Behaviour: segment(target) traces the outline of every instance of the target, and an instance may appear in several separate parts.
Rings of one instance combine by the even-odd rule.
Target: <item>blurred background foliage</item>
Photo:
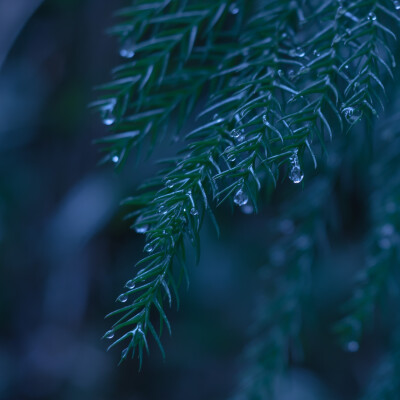
[[[162,337],[167,355],[165,363],[154,345],[139,374],[136,363],[130,361],[118,367],[119,353],[105,353],[106,344],[99,339],[109,325],[102,317],[114,308],[110,301],[118,295],[121,284],[133,271],[133,264],[141,255],[144,240],[123,220],[124,210],[118,207],[120,199],[133,193],[137,185],[156,171],[154,160],[174,154],[174,145],[157,147],[150,159],[130,160],[124,169],[116,173],[108,166],[96,166],[100,157],[92,141],[107,134],[104,126],[86,107],[94,97],[92,87],[105,79],[119,60],[115,41],[102,32],[115,21],[110,16],[124,1],[111,2],[95,0],[1,1],[0,6],[0,247],[0,398],[9,400],[44,399],[195,400],[237,398],[269,398],[269,387],[259,387],[258,375],[266,370],[281,371],[288,361],[289,371],[272,380],[279,400],[354,399],[364,395],[366,399],[395,399],[399,392],[398,326],[399,288],[398,264],[400,183],[399,162],[399,73],[388,91],[388,111],[370,128],[360,123],[352,133],[331,144],[329,156],[315,173],[307,175],[303,186],[280,181],[279,194],[271,195],[257,216],[244,209],[220,208],[221,237],[218,241],[212,227],[206,224],[202,232],[202,254],[200,264],[190,269],[191,290],[183,292],[180,313],[170,312],[174,335]],[[359,319],[365,321],[364,335],[354,340],[358,332],[343,333],[343,343],[334,332],[350,326],[339,322],[353,302],[369,305],[372,296],[381,307],[366,309]],[[249,387],[263,397],[249,397]],[[368,130],[372,141],[362,140]]]

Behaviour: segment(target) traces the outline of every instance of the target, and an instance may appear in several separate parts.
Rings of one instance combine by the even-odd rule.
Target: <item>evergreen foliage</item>
[[[259,311],[255,314],[254,336],[245,357],[249,365],[236,398],[266,398],[273,391],[275,378],[287,368],[288,343],[300,341],[302,307],[310,300],[310,277],[317,266],[320,228],[315,217],[325,211],[332,189],[332,183],[341,179],[341,169],[328,158],[362,142],[364,149],[373,145],[379,155],[372,168],[369,204],[371,227],[365,250],[369,255],[341,319],[335,326],[339,339],[348,351],[357,350],[366,325],[385,294],[398,259],[399,220],[394,215],[400,200],[398,173],[388,179],[382,175],[396,167],[399,136],[384,139],[373,135],[376,116],[382,114],[390,82],[394,78],[396,38],[399,34],[400,3],[392,0],[318,1],[308,0],[230,1],[140,0],[117,13],[121,21],[111,31],[121,43],[121,56],[131,59],[114,69],[112,82],[100,86],[100,99],[93,104],[114,134],[99,140],[106,155],[104,159],[121,166],[131,150],[137,151],[144,145],[151,151],[165,133],[173,141],[185,139],[183,148],[174,158],[162,161],[159,174],[140,187],[139,194],[122,202],[130,209],[129,217],[136,218],[133,227],[146,236],[145,257],[137,263],[138,272],[126,282],[126,290],[117,298],[124,305],[109,315],[117,319],[105,336],[113,341],[110,347],[124,343],[121,361],[138,351],[140,364],[151,336],[164,354],[161,338],[163,327],[172,332],[166,310],[174,303],[179,306],[179,285],[187,276],[185,255],[190,244],[200,257],[200,229],[205,218],[209,218],[219,233],[215,209],[225,202],[255,211],[275,190],[279,191],[286,177],[296,184],[302,183],[304,190],[294,199],[284,199],[278,216],[270,225],[271,234],[289,229],[289,234],[270,243],[270,263],[275,269],[262,269],[262,284]],[[183,137],[186,121],[196,116],[197,126]],[[388,118],[386,130],[393,133],[396,122]],[[345,135],[350,131],[359,135],[354,139]],[[159,315],[159,325],[155,325],[153,312]],[[393,375],[398,367],[398,359],[393,361]],[[267,307],[276,310],[271,314],[264,312]],[[278,250],[283,248],[286,252],[283,259]],[[371,390],[393,390],[380,386]]]

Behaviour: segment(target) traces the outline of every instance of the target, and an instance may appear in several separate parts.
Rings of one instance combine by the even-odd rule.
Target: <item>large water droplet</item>
[[[108,330],[104,336],[106,339],[110,339],[114,338],[114,332],[113,330],[109,330],[109,332]]]
[[[119,162],[119,156],[115,155],[112,157],[112,162],[116,164]]]
[[[396,10],[400,10],[400,1],[396,0],[394,0],[393,3],[394,6]]]
[[[127,302],[128,298],[128,295],[124,293],[120,295],[117,299],[117,301],[118,301],[122,303],[123,303]]]
[[[304,175],[300,167],[301,166],[293,166],[291,169],[289,176],[290,179],[296,184],[300,183],[303,180],[304,176]]]
[[[199,213],[196,208],[192,208],[190,212],[191,215],[196,216],[199,214]]]
[[[134,280],[130,280],[126,283],[125,287],[129,289],[133,289],[135,286]]]
[[[293,181],[296,184],[300,183],[303,179],[304,175],[301,169],[298,157],[298,149],[294,149],[293,152],[292,156],[290,157],[291,169],[289,175],[289,179]]]
[[[129,38],[125,40],[122,45],[119,53],[121,57],[131,59],[129,58],[133,58],[135,54],[134,50],[135,44],[132,38]]]
[[[248,202],[248,197],[246,193],[241,189],[239,189],[235,195],[234,198],[234,203],[240,206],[246,205]]]
[[[377,19],[376,15],[372,12],[371,11],[368,15],[368,20],[373,21],[375,21]]]

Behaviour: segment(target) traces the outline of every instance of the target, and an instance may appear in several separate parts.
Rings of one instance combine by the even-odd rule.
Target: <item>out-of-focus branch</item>
[[[34,12],[39,7],[43,0],[0,0],[0,70],[6,58],[16,39],[23,28]]]

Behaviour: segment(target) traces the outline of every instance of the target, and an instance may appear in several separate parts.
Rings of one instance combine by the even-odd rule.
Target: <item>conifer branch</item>
[[[387,33],[371,15],[372,10],[381,13],[386,1],[357,1],[348,5],[347,11],[341,12],[336,2],[328,1],[314,13],[314,2],[306,2],[306,8],[295,1],[269,1],[248,20],[245,34],[240,37],[237,50],[229,51],[217,72],[212,77],[215,90],[208,105],[198,117],[206,121],[187,136],[189,143],[180,156],[168,162],[157,178],[144,186],[142,194],[125,202],[140,209],[131,214],[138,217],[135,224],[137,230],[146,234],[146,250],[150,254],[137,264],[143,267],[132,280],[127,283],[128,291],[118,298],[124,303],[130,299],[131,303],[110,315],[123,315],[106,336],[110,338],[117,332],[133,327],[109,347],[128,339],[129,343],[121,355],[123,360],[138,348],[140,361],[144,349],[148,349],[147,338],[150,332],[161,348],[160,335],[150,321],[151,309],[156,310],[160,316],[160,328],[170,325],[164,310],[164,302],[171,304],[173,296],[178,299],[179,278],[173,268],[178,260],[180,275],[185,275],[185,243],[188,239],[199,253],[199,231],[204,217],[207,213],[219,228],[212,213],[212,206],[230,200],[240,206],[251,202],[257,207],[258,194],[263,185],[277,179],[282,165],[289,165],[289,177],[295,184],[303,181],[302,158],[304,151],[309,151],[316,167],[313,139],[317,135],[321,148],[325,146],[324,136],[332,139],[335,116],[340,128],[343,116],[353,125],[360,117],[354,118],[355,108],[373,113],[376,89],[383,79],[381,64],[387,65],[384,56],[371,54],[365,62],[364,46],[372,51],[378,42],[386,43]],[[323,20],[326,28],[319,33],[315,32],[313,21]],[[295,32],[303,26],[305,30],[301,42]],[[346,65],[353,64],[359,67],[344,73]],[[156,109],[145,118],[154,118]],[[346,111],[349,106],[353,108],[352,116]],[[367,36],[366,27],[374,33]],[[292,68],[298,72],[289,73]]]
[[[100,113],[105,124],[110,126],[114,134],[99,140],[106,155],[103,161],[112,161],[119,166],[126,158],[132,149],[138,150],[141,143],[147,139],[149,147],[154,147],[159,137],[168,130],[180,130],[201,95],[205,93],[210,74],[215,71],[219,61],[233,45],[233,39],[241,23],[241,16],[237,15],[239,10],[232,0],[200,1],[188,2],[183,0],[175,1],[167,0],[163,1],[146,0],[137,2],[132,6],[121,10],[116,14],[124,20],[109,31],[118,37],[121,45],[120,52],[122,57],[133,60],[114,68],[112,81],[97,88],[103,93],[98,101],[92,103],[92,107]],[[168,123],[174,121],[173,127]]]

